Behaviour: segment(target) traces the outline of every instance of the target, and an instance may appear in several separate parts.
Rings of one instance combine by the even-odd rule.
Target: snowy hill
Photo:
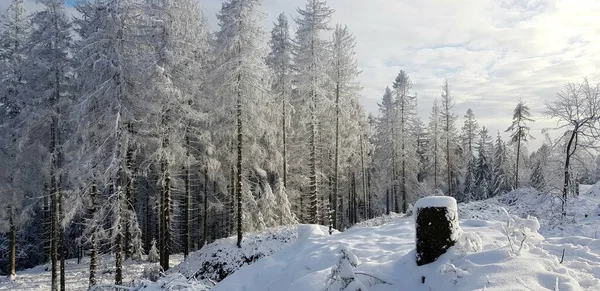
[[[414,248],[414,222],[412,217],[394,214],[365,221],[342,233],[328,234],[325,226],[305,225],[275,228],[246,237],[242,249],[236,248],[234,238],[221,239],[190,255],[187,260],[173,268],[155,283],[143,278],[143,271],[149,264],[130,265],[126,269],[129,280],[139,277],[131,287],[135,290],[258,290],[316,290],[323,291],[352,290],[357,286],[364,286],[369,290],[570,290],[597,290],[600,285],[600,240],[595,239],[600,222],[600,185],[582,187],[581,196],[571,199],[567,218],[562,219],[556,210],[560,205],[558,200],[529,189],[522,189],[491,199],[459,205],[460,224],[462,231],[459,242],[433,264],[416,267]],[[49,273],[41,266],[20,273],[16,282],[0,282],[0,290],[46,290],[49,285]],[[81,266],[71,262],[67,265],[68,281],[73,290],[84,290],[87,285],[86,260]],[[342,275],[353,279],[357,284],[348,284],[348,288],[342,290],[339,273],[332,279],[332,270],[340,270],[341,255],[350,263]],[[111,256],[103,264],[105,282],[110,282]],[[538,217],[528,219],[527,215]]]
[[[597,290],[600,285],[600,240],[592,239],[600,222],[597,211],[600,200],[600,187],[595,186],[589,191],[582,187],[582,197],[572,198],[567,219],[561,220],[553,210],[559,206],[556,200],[527,189],[515,191],[500,197],[459,206],[463,234],[458,244],[434,263],[420,267],[416,267],[414,249],[414,223],[412,218],[398,217],[382,225],[376,226],[381,219],[362,224],[371,226],[355,227],[345,232],[329,236],[313,226],[302,226],[300,238],[295,244],[279,252],[235,273],[216,286],[213,290],[333,290],[328,277],[339,260],[338,251],[341,246],[357,256],[359,263],[354,272],[356,278],[370,290],[555,290]],[[540,216],[539,225],[536,219],[518,219],[529,214]],[[503,208],[511,213],[511,226],[507,227],[507,215]],[[526,236],[521,250],[521,243],[524,232]],[[561,259],[564,249],[565,254],[562,264]],[[510,245],[507,235],[511,237]]]

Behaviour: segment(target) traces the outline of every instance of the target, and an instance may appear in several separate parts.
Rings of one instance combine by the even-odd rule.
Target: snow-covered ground
[[[17,278],[13,281],[9,281],[4,277],[0,279],[0,290],[13,290],[42,291],[50,290],[51,273],[46,270],[50,269],[48,264],[22,271],[17,273]],[[89,257],[85,257],[78,265],[76,259],[66,260],[65,269],[66,290],[88,290],[89,268]],[[110,255],[101,255],[98,270],[98,284],[110,286],[114,283],[114,275],[115,265],[114,256]],[[143,276],[145,270],[156,264],[144,263],[139,263],[128,259],[124,264],[123,271],[124,283],[129,283]],[[178,265],[183,259],[183,255],[174,255],[170,256],[170,265]]]
[[[339,260],[340,247],[351,252],[358,258],[359,264],[348,277],[354,277],[370,290],[584,290],[600,290],[600,240],[594,239],[600,220],[598,209],[600,201],[600,186],[594,186],[590,194],[587,190],[591,187],[581,187],[582,196],[570,199],[567,219],[560,219],[560,201],[548,196],[541,196],[533,190],[523,189],[490,200],[459,205],[462,233],[459,243],[434,263],[417,268],[415,261],[413,219],[399,216],[385,219],[379,218],[331,236],[315,226],[302,226],[300,238],[291,246],[233,274],[211,289],[215,291],[252,290],[340,290],[339,284],[329,279]],[[537,215],[541,219],[524,219],[528,215]],[[511,224],[507,226],[508,215],[503,209],[509,211]],[[522,248],[520,242],[526,236]]]
[[[418,267],[415,262],[414,225],[413,218],[394,214],[361,223],[342,233],[328,235],[326,227],[308,225],[280,228],[247,237],[241,250],[235,247],[235,239],[231,238],[216,241],[195,253],[156,282],[140,279],[135,281],[136,290],[209,290],[219,291],[252,290],[262,291],[271,290],[316,290],[320,291],[357,290],[352,288],[363,285],[369,290],[551,290],[600,290],[600,243],[598,229],[600,225],[600,184],[593,186],[581,186],[581,196],[569,200],[566,219],[560,218],[560,200],[528,189],[521,189],[497,198],[458,205],[461,231],[459,242],[434,263]],[[48,290],[49,272],[44,272],[45,265],[19,273],[16,282],[0,281],[0,290]],[[80,266],[69,260],[67,275],[68,290],[84,290],[87,286],[87,259]],[[148,264],[130,265],[125,269],[127,282],[140,277]],[[101,270],[112,269],[112,257],[106,257]],[[111,284],[113,273],[102,274],[103,283]],[[211,287],[227,274],[224,280]],[[538,217],[528,219],[528,215]]]

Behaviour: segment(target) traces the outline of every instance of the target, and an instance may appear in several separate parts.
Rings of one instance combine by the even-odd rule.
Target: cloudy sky
[[[413,91],[419,94],[419,114],[426,119],[434,98],[440,97],[443,80],[448,78],[456,102],[455,111],[461,118],[469,107],[473,109],[480,124],[487,126],[495,134],[498,130],[503,131],[510,125],[512,110],[521,97],[530,106],[537,121],[533,126],[532,134],[538,138],[529,147],[537,147],[542,140],[541,129],[553,127],[555,122],[542,118],[545,101],[552,100],[565,83],[578,81],[587,76],[592,82],[600,81],[600,1],[592,0],[346,0],[328,0],[329,5],[336,10],[332,23],[347,24],[356,37],[359,64],[362,71],[363,101],[369,111],[376,112],[377,104],[386,86],[390,86],[394,78],[400,70],[406,70],[414,84]],[[282,12],[294,18],[296,7],[303,7],[306,0],[264,0],[265,28],[269,31],[276,16]],[[215,14],[221,6],[221,0],[199,0],[200,4],[210,21],[213,30],[217,28]],[[4,11],[10,0],[0,0],[0,11]],[[35,9],[35,0],[26,0],[30,8]]]

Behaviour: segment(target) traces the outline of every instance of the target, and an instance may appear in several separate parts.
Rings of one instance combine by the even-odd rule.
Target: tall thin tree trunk
[[[171,180],[170,173],[167,169],[165,178],[164,199],[163,212],[164,210],[164,226],[163,230],[164,248],[163,264],[162,265],[163,270],[166,271],[169,269],[169,258],[171,251],[172,242],[171,233],[171,223],[172,219],[171,214],[172,196],[171,187]]]
[[[229,228],[228,235],[232,235],[235,227],[235,216],[236,210],[235,206],[236,198],[235,200],[236,195],[236,191],[235,180],[236,177],[235,170],[234,166],[232,164],[230,173],[230,206],[229,211],[230,209],[229,218]],[[233,154],[233,145],[232,147],[232,156]]]
[[[568,191],[570,179],[570,162],[571,158],[575,151],[577,146],[577,136],[578,126],[575,126],[572,132],[569,142],[567,146],[565,161],[564,170],[564,179],[562,193],[562,201],[561,208],[563,217],[566,216],[566,206],[568,195]]]
[[[119,220],[117,227],[115,239],[115,285],[122,285],[123,279],[123,260],[124,246],[123,226],[122,219]],[[117,207],[116,205],[117,216],[119,217],[123,215],[122,211],[124,200],[123,202],[121,191],[122,191],[121,186],[118,181],[116,186],[117,192]],[[118,176],[117,181],[121,180]]]
[[[367,215],[367,219],[369,219],[373,218],[372,207],[372,201],[371,182],[371,171],[367,171],[367,190],[368,200]]]
[[[157,194],[159,195],[158,200],[158,207],[157,207],[159,223],[158,224],[159,249],[159,262],[162,268],[164,264],[165,247],[166,249],[165,238],[165,230],[166,226],[165,221],[165,210],[164,212],[166,202],[165,201],[165,185],[164,178],[165,168],[165,164],[164,159],[161,163],[161,172],[162,186]]]
[[[519,163],[520,157],[521,139],[521,134],[520,132],[518,133],[517,150],[516,163],[515,182],[515,188],[516,190],[519,186]],[[519,132],[521,130],[519,127]]]
[[[9,246],[9,277],[13,280],[16,276],[16,227],[14,219],[14,210],[12,206],[8,206],[9,223],[10,231],[9,237],[10,241]]]
[[[133,215],[134,211],[135,199],[135,159],[134,155],[135,153],[135,149],[132,142],[128,140],[127,144],[126,155],[127,177],[126,186],[126,201],[125,199],[127,213],[126,211],[125,215],[127,223],[125,223],[125,236],[124,240],[125,260],[131,256],[132,250],[130,249],[132,237],[131,228],[131,222],[134,218],[137,219],[137,216]],[[128,128],[129,137],[133,136],[133,126],[130,122],[127,126]]]
[[[89,289],[90,289],[97,284],[96,277],[96,273],[98,266],[98,244],[97,229],[98,225],[96,225],[97,221],[95,221],[95,217],[98,209],[98,190],[96,182],[94,181],[91,188],[91,197],[92,209],[91,214],[94,225],[94,229],[92,230],[91,239],[90,267],[89,282]]]
[[[313,104],[311,110],[311,122],[310,129],[311,133],[310,138],[310,152],[309,163],[310,167],[309,182],[310,188],[308,205],[309,203],[308,219],[308,223],[315,224],[317,223],[318,209],[318,196],[317,173],[317,167],[316,154],[317,156],[316,140],[317,130],[316,105],[315,103],[316,99],[315,93],[312,93],[313,97]]]
[[[363,206],[364,212],[363,214],[366,219],[367,217],[367,200],[366,179],[366,174],[364,162],[364,148],[363,135],[361,132],[360,137],[360,142],[361,160],[361,164],[362,182],[361,186],[363,199]]]
[[[237,244],[238,248],[241,248],[242,240],[242,181],[243,176],[242,167],[243,163],[242,159],[243,137],[242,109],[242,98],[241,77],[241,73],[238,73],[237,80],[238,84],[237,93],[237,137],[237,187],[236,191],[237,205]],[[241,59],[239,65],[241,68]]]
[[[55,175],[54,170],[52,170],[51,177],[52,177],[51,196],[51,273],[52,271],[51,277],[52,291],[58,291],[59,289],[58,259],[58,240],[57,242],[58,234],[58,207],[57,196],[58,188],[56,184]]]
[[[386,189],[386,214],[389,215],[390,213],[390,189],[388,189],[390,188]]]
[[[334,169],[334,185],[333,194],[335,201],[335,203],[332,208],[333,211],[334,223],[333,222],[335,228],[340,229],[340,227],[337,222],[337,202],[339,194],[339,136],[340,114],[340,92],[339,81],[336,85],[335,95],[336,95],[335,103],[336,109],[336,114],[335,137],[335,151],[334,164],[335,162]]]
[[[202,244],[203,246],[207,244],[208,230],[208,178],[208,174],[207,165],[204,170],[204,200],[203,207],[204,205],[203,216],[203,240]]]
[[[65,274],[65,265],[66,249],[64,239],[64,229],[60,223],[59,224],[58,245],[60,261],[60,290],[65,291],[65,285],[66,281]],[[62,221],[64,220],[64,212],[63,208],[64,204],[62,193],[63,192],[59,192],[58,202],[59,206],[59,220]]]
[[[44,195],[43,200],[43,224],[44,234],[43,232],[44,237],[50,239],[44,239],[43,246],[44,244],[44,254],[45,262],[50,262],[51,260],[51,218],[51,200],[50,198],[52,194],[51,189],[46,182],[44,185],[44,193],[48,193],[48,195]]]
[[[287,133],[286,126],[287,120],[286,104],[285,93],[284,91],[282,98],[283,99],[282,104],[282,127],[283,149],[283,182],[284,188],[288,189],[287,188]]]
[[[147,176],[145,180],[146,192],[146,202],[145,209],[146,213],[145,238],[145,250],[149,251],[151,249],[152,241],[154,237],[153,231],[153,227],[151,226],[156,225],[153,223],[152,208],[153,202],[150,195],[149,190],[150,188],[148,179]]]
[[[185,141],[186,145],[186,154],[185,177],[184,183],[185,185],[184,210],[183,240],[184,259],[188,257],[190,249],[190,237],[191,203],[190,177],[190,147],[189,126],[189,122],[186,131]]]

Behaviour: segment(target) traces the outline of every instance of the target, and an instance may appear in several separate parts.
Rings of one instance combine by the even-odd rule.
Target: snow
[[[309,232],[308,239],[298,240],[295,244],[238,271],[215,286],[213,290],[334,290],[328,283],[332,268],[338,264],[340,247],[356,255],[359,264],[354,270],[357,279],[370,290],[554,290],[555,286],[560,290],[596,290],[600,283],[600,241],[592,238],[585,238],[578,236],[550,237],[557,233],[544,218],[554,219],[553,214],[546,214],[539,220],[532,217],[527,218],[527,213],[549,211],[541,206],[554,206],[549,201],[542,203],[536,192],[526,189],[484,201],[460,205],[458,210],[464,215],[460,221],[462,231],[455,246],[433,263],[416,267],[414,245],[414,219],[398,215],[390,220],[378,218],[330,236],[321,234],[316,228]],[[511,243],[505,234],[509,219],[515,229],[527,230],[527,236],[523,242],[511,236]],[[572,209],[587,204],[597,204],[597,196],[593,195],[573,199]],[[582,215],[574,221],[569,219],[561,224],[564,230],[574,230]],[[512,252],[510,243],[522,248],[520,253]],[[566,254],[562,265],[560,259],[563,248]],[[488,220],[474,219],[473,216],[486,216]],[[434,205],[449,206],[438,200]],[[581,207],[584,212],[595,207]],[[550,236],[547,240],[539,231]]]
[[[430,197],[425,197],[418,200],[414,205],[415,213],[418,213],[419,210],[423,208],[436,207],[440,207],[450,209],[448,210],[452,212],[456,212],[457,207],[457,203],[455,199],[451,197],[445,196],[428,196]]]
[[[51,275],[48,264],[21,271],[18,271],[15,280],[10,281],[0,276],[0,291],[8,290],[46,291],[51,289]],[[88,290],[89,268],[89,257],[84,257],[79,265],[76,259],[65,260],[65,268],[66,290]],[[114,284],[114,275],[115,266],[114,255],[102,255],[99,260],[99,264],[97,273],[98,279],[98,285],[103,287],[96,290],[112,290],[108,288]],[[125,260],[123,268],[123,281],[124,285],[130,284],[138,278],[143,277],[144,270],[157,264],[142,262],[137,262],[133,260]],[[170,263],[172,266],[180,263],[183,259],[182,255],[170,255]]]
[[[426,291],[433,290],[558,290],[564,291],[597,290],[600,285],[600,240],[596,239],[600,217],[597,212],[600,201],[600,186],[582,187],[582,195],[571,199],[567,218],[560,219],[552,211],[557,208],[556,198],[530,189],[522,189],[488,200],[458,205],[461,231],[454,246],[432,264],[416,266],[414,241],[415,227],[414,218],[395,214],[366,221],[347,230],[329,235],[325,226],[305,225],[275,228],[245,237],[242,249],[236,248],[234,237],[219,240],[190,255],[186,261],[171,270],[156,282],[141,278],[130,285],[133,290],[205,290],[224,291],[313,290],[319,291],[356,290],[387,291],[396,290]],[[45,265],[19,273],[14,283],[2,278],[0,290],[48,290],[49,272],[44,271]],[[85,290],[87,286],[87,259],[81,266],[69,260],[67,267],[69,290]],[[135,277],[141,277],[149,264],[133,264],[129,260],[125,275],[129,283]],[[102,259],[101,273],[102,283],[110,284],[113,274],[103,272],[112,268],[112,257],[107,256]],[[229,275],[217,284],[218,272],[199,270],[220,262]],[[448,200],[442,201],[436,198],[434,205],[448,206]],[[415,209],[420,209],[423,204],[416,203]]]

